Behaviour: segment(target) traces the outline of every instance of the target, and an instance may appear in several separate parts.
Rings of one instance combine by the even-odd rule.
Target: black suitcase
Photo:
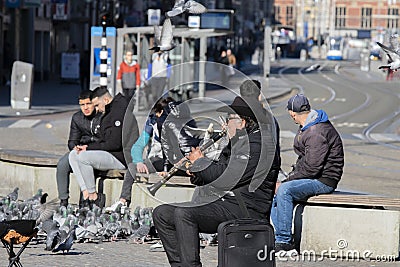
[[[260,266],[267,267],[275,267],[274,240],[274,230],[270,223],[266,220],[260,220],[247,218],[228,221],[220,224],[218,228],[218,267],[256,267]]]

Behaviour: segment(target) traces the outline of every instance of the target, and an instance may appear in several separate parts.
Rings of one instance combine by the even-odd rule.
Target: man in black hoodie
[[[124,118],[128,105],[128,100],[119,93],[113,98],[106,88],[98,87],[93,91],[93,101],[99,112],[103,113],[100,129],[100,137],[99,141],[87,145],[79,146],[69,154],[69,161],[82,192],[84,201],[90,206],[94,203],[101,208],[105,206],[105,195],[96,193],[96,186],[94,174],[94,170],[126,169],[126,161],[124,156],[122,134]],[[136,120],[133,114],[128,114],[133,117],[132,129],[128,129],[138,137],[138,130]]]

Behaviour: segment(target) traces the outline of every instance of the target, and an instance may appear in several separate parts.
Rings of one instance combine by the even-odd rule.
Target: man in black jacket
[[[128,100],[119,93],[113,98],[106,88],[98,87],[93,91],[93,101],[99,112],[103,113],[100,129],[100,138],[98,142],[91,143],[87,145],[79,146],[69,154],[69,161],[82,192],[83,196],[84,202],[94,204],[102,208],[105,203],[105,195],[96,193],[96,186],[94,174],[94,170],[126,169],[126,162],[123,151],[124,150],[122,134],[124,118],[128,105]],[[138,136],[138,129],[136,120],[132,112],[128,112],[132,118],[130,124],[131,128],[126,130],[131,131],[132,136]]]
[[[293,255],[297,253],[292,242],[292,234],[293,202],[306,199],[309,197],[321,194],[325,194],[333,192],[341,178],[343,172],[344,162],[343,144],[340,136],[328,119],[327,114],[322,110],[312,110],[308,100],[303,94],[297,94],[289,99],[287,107],[289,113],[295,123],[300,125],[299,129],[294,140],[294,150],[298,157],[296,164],[293,170],[283,182],[279,186],[272,206],[271,216],[275,229],[275,251],[280,257],[288,254]]]
[[[70,151],[76,148],[77,145],[86,145],[99,139],[99,132],[101,113],[97,113],[94,105],[92,102],[92,92],[88,90],[80,92],[79,99],[80,111],[73,114],[71,121],[68,143],[68,147]],[[68,204],[69,194],[70,174],[72,171],[68,158],[70,152],[68,152],[57,162],[56,178],[59,197],[61,205],[66,207]]]
[[[237,97],[229,107],[223,107],[216,111],[228,112],[227,125],[227,133],[230,139],[229,144],[223,149],[217,162],[210,160],[203,155],[199,148],[193,149],[187,158],[193,163],[188,172],[192,175],[191,182],[201,188],[201,193],[195,202],[172,205],[161,205],[155,209],[153,215],[154,223],[165,249],[169,262],[171,266],[201,266],[199,251],[199,233],[215,233],[220,223],[233,219],[244,217],[234,194],[230,191],[236,188],[235,192],[241,194],[249,213],[252,218],[265,219],[270,209],[277,176],[268,176],[270,169],[263,169],[259,161],[264,148],[261,141],[262,135],[256,117],[250,108],[242,98]],[[255,180],[263,181],[250,191],[250,184]]]

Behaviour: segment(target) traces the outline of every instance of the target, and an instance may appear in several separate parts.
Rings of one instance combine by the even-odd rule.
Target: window
[[[398,18],[399,12],[397,8],[389,8],[388,11],[387,28],[390,29],[397,29],[399,25],[399,21]]]
[[[294,26],[293,15],[293,6],[287,6],[286,9],[286,23],[287,25],[291,25]]]
[[[346,27],[346,7],[336,7],[335,10],[335,28],[342,28]]]
[[[281,16],[280,11],[280,7],[278,6],[274,6],[274,10],[275,18],[276,21],[280,22]]]
[[[372,24],[372,8],[362,8],[361,11],[361,28],[365,28],[370,29]]]

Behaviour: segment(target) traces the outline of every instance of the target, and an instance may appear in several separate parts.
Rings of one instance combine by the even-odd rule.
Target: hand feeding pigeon
[[[166,14],[167,17],[173,17],[181,14],[185,12],[188,12],[192,14],[201,14],[207,12],[207,11],[206,7],[199,3],[195,1],[191,0],[188,1],[184,0],[176,0],[173,8],[169,11]]]
[[[166,20],[165,18],[163,25],[162,30],[160,30],[159,26],[154,26],[154,32],[155,36],[154,38],[155,46],[149,49],[149,50],[153,50],[156,52],[163,51],[169,51],[175,48],[175,44],[173,42],[173,33],[171,21],[168,17]]]
[[[382,49],[386,54],[388,58],[388,63],[389,64],[380,66],[379,69],[388,69],[396,71],[400,68],[400,47],[398,38],[398,34],[395,34],[391,35],[390,40],[391,47],[388,47],[378,42],[377,43]]]

